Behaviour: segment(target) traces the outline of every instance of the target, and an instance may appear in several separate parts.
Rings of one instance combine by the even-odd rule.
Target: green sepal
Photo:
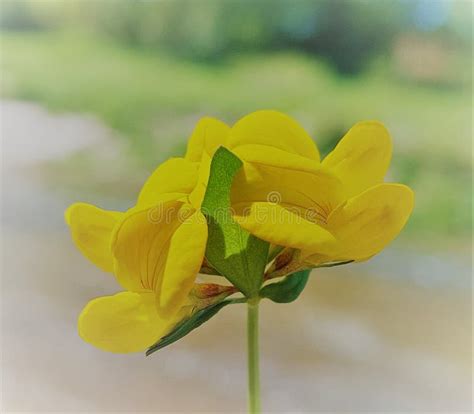
[[[155,344],[150,347],[146,352],[146,357],[157,351],[177,341],[182,338],[217,314],[222,308],[230,304],[241,303],[246,300],[240,299],[231,299],[229,300],[225,300],[211,305],[196,312],[186,319],[178,324],[170,333],[163,337]]]
[[[248,298],[256,297],[263,282],[263,277],[268,255],[269,244],[248,233],[238,223],[234,221],[231,212],[230,192],[234,177],[242,165],[242,161],[231,152],[223,147],[216,151],[211,163],[209,180],[201,209],[208,222],[208,239],[206,251],[206,259],[217,271],[225,277]]]
[[[311,270],[306,270],[300,271],[287,276],[281,281],[264,286],[260,291],[260,297],[269,299],[277,303],[290,303],[297,299],[305,287],[307,283]]]

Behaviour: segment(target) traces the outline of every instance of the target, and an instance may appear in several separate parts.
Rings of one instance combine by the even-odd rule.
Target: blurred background
[[[472,156],[472,5],[470,1],[402,0],[368,1],[292,0],[253,1],[28,0],[0,0],[0,77],[2,157],[2,405],[4,411],[242,412],[246,409],[245,308],[233,305],[180,342],[146,359],[142,354],[123,356],[103,353],[82,342],[76,334],[76,317],[90,298],[119,291],[117,285],[81,257],[72,244],[62,216],[64,208],[74,201],[85,201],[116,210],[130,207],[147,175],[165,158],[182,154],[195,122],[206,114],[231,123],[257,108],[286,111],[302,123],[325,155],[357,120],[378,119],[387,125],[394,139],[394,156],[388,180],[406,183],[416,191],[416,208],[403,234],[385,251],[368,263],[315,271],[300,300],[287,306],[265,302],[262,307],[262,396],[265,410],[287,412],[467,412],[471,410],[472,326],[471,302]]]

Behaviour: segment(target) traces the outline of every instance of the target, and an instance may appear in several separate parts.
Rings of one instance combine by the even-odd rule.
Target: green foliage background
[[[389,179],[408,183],[417,193],[416,209],[405,234],[413,239],[462,241],[469,239],[472,207],[471,188],[471,71],[472,67],[469,10],[468,2],[439,2],[430,8],[422,1],[271,1],[128,1],[54,1],[3,0],[0,11],[1,45],[1,97],[33,101],[59,111],[73,111],[96,116],[112,128],[128,147],[130,159],[144,171],[149,171],[168,156],[181,154],[193,124],[202,115],[216,116],[230,123],[255,109],[270,108],[288,112],[302,122],[316,140],[323,153],[327,153],[354,122],[364,119],[379,119],[387,125],[394,138],[395,152]],[[411,39],[441,56],[439,70],[426,76],[403,66],[397,58],[397,51],[405,38]],[[91,161],[86,156],[66,160],[67,168],[82,167]],[[433,64],[420,58],[419,66],[428,67]]]

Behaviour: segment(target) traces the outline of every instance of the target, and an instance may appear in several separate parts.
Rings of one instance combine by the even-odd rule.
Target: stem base
[[[253,414],[257,414],[261,412],[260,401],[260,391],[259,368],[259,300],[253,301],[249,300],[247,308],[247,330],[248,364],[248,385],[249,407],[249,413]]]

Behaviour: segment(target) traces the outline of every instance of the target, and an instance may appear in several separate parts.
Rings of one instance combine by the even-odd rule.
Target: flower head
[[[186,159],[200,162],[200,181],[193,195],[200,201],[205,191],[212,155],[219,146],[225,146],[244,162],[242,170],[237,176],[232,189],[232,204],[236,214],[234,218],[249,232],[275,245],[294,248],[301,252],[299,259],[313,265],[335,261],[364,260],[378,253],[397,236],[405,224],[413,209],[414,197],[412,190],[403,184],[383,183],[391,159],[392,145],[389,133],[381,123],[375,121],[359,122],[350,129],[330,154],[321,161],[318,148],[307,132],[295,121],[285,114],[274,111],[257,111],[244,117],[231,127],[215,119],[205,118],[200,121],[188,145]]]
[[[208,241],[208,224],[201,210],[208,184],[213,156],[219,147],[225,147],[238,162],[239,171],[234,179],[213,174],[213,187],[221,178],[228,183],[223,192],[217,192],[211,197],[227,200],[221,205],[232,206],[233,214],[225,214],[233,223],[225,235],[219,233],[222,229],[213,227],[214,241],[223,245],[213,251],[226,256],[214,258],[220,263],[234,256],[248,264],[247,258],[240,255],[260,253],[261,270],[266,267],[269,243],[278,252],[284,249],[268,267],[267,278],[282,276],[302,270],[327,264],[366,260],[379,252],[398,235],[413,210],[414,196],[412,190],[403,184],[383,183],[390,162],[392,146],[388,131],[378,122],[360,122],[350,129],[331,153],[321,161],[318,148],[312,139],[298,123],[286,115],[273,111],[258,111],[244,117],[231,127],[213,118],[202,118],[191,135],[185,158],[172,158],[157,168],[141,189],[136,206],[124,213],[103,210],[89,204],[79,203],[72,205],[66,212],[66,221],[70,227],[73,240],[84,255],[104,271],[112,273],[124,291],[115,295],[94,299],[84,308],[79,319],[79,332],[83,339],[104,350],[115,352],[133,352],[145,349],[169,333],[179,322],[193,314],[199,301],[204,306],[217,304],[205,296],[213,292],[219,300],[236,291],[237,281],[231,274],[237,269],[225,267],[221,273],[236,286],[206,286],[194,284],[199,270],[214,270],[204,258]],[[252,284],[251,295],[241,286],[241,291],[249,297],[258,296],[263,275],[248,275],[248,266],[243,266],[245,276],[258,278],[258,285]],[[251,233],[263,248],[252,252],[241,242]]]
[[[182,319],[191,312],[193,306],[189,296],[203,260],[207,237],[207,224],[200,211],[191,205],[188,196],[195,187],[197,179],[197,164],[182,159],[171,159],[160,166],[146,182],[138,198],[137,205],[125,213],[102,210],[94,206],[82,203],[73,204],[66,212],[66,221],[70,227],[73,240],[84,255],[104,271],[113,273],[119,283],[125,291],[112,296],[101,297],[93,300],[85,307],[79,318],[79,333],[84,340],[102,349],[113,352],[136,352],[147,348],[167,333]]]
[[[235,218],[244,228],[258,237],[273,244],[297,249],[299,262],[315,266],[325,263],[337,261],[358,261],[367,259],[379,252],[398,235],[413,210],[414,198],[412,190],[403,184],[383,183],[390,161],[392,146],[388,131],[378,121],[361,122],[352,127],[328,156],[320,163],[318,150],[312,140],[295,121],[281,114],[270,111],[262,111],[249,115],[237,123],[243,129],[248,140],[265,137],[267,143],[251,154],[246,151],[236,151],[244,160],[244,167],[234,182],[232,200],[236,213]]]

